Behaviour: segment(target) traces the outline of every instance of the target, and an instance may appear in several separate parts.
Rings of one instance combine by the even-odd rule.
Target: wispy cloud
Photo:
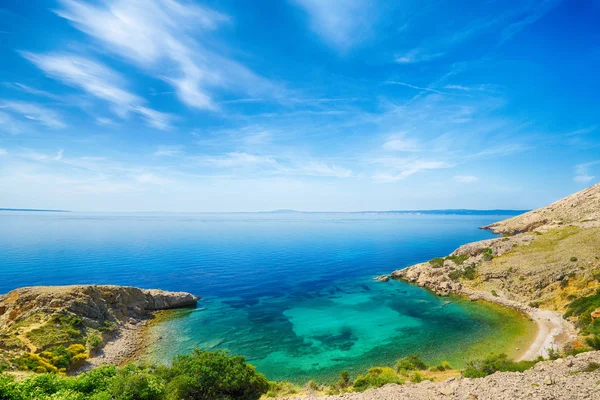
[[[229,17],[206,7],[169,0],[106,0],[102,6],[78,0],[61,0],[63,7],[56,11],[58,15],[71,21],[75,27],[98,40],[106,51],[120,55],[124,59],[139,66],[149,73],[171,84],[180,100],[188,106],[201,109],[216,110],[217,106],[210,88],[219,87],[226,88],[233,92],[244,92],[251,95],[260,94],[273,98],[281,95],[281,88],[256,74],[241,64],[223,56],[223,52],[208,49],[208,33],[229,22]],[[206,43],[200,43],[195,39],[199,33]]]
[[[386,81],[385,84],[390,85],[398,85],[410,88],[417,90],[430,92],[440,94],[447,94],[446,92],[440,91],[439,90],[427,87],[422,87],[403,82],[395,81]]]
[[[444,161],[417,159],[387,158],[381,158],[374,161],[388,170],[384,172],[378,172],[373,176],[373,180],[384,183],[389,183],[398,182],[422,171],[452,168],[453,165]]]
[[[138,96],[122,88],[127,85],[125,79],[108,67],[92,60],[71,54],[62,53],[35,54],[23,51],[22,55],[42,70],[50,77],[58,80],[68,85],[82,90],[96,97],[109,103],[115,113],[122,117],[126,117],[131,111],[139,115],[150,125],[159,129],[168,129],[171,117],[167,114],[153,110],[144,105],[145,100]]]
[[[579,164],[574,167],[575,173],[574,180],[579,183],[588,183],[595,179],[595,176],[590,174],[590,169],[595,166],[600,164],[600,159],[595,161]]]
[[[330,45],[341,51],[345,51],[364,40],[368,37],[376,20],[377,16],[375,13],[376,6],[367,0],[294,0],[292,1],[302,7],[309,15],[311,28],[315,32],[326,42]]]
[[[455,177],[454,175],[454,180],[460,183],[472,183],[478,181],[479,179],[478,177],[469,175],[456,175]]]
[[[6,149],[0,148],[0,156],[4,156],[8,155],[8,151]]]
[[[405,134],[401,134],[394,136],[383,143],[383,149],[391,151],[411,152],[415,152],[420,150],[420,145],[417,140],[405,137]]]
[[[500,36],[500,43],[503,43],[510,39],[528,26],[538,21],[560,4],[564,0],[537,0],[532,2],[531,6],[524,9],[522,14],[518,18],[503,29]]]
[[[394,62],[401,64],[408,64],[424,62],[432,60],[440,57],[445,54],[442,52],[432,53],[428,53],[424,50],[420,48],[416,48],[403,54],[396,55]]]
[[[55,111],[40,105],[34,103],[19,101],[0,101],[0,109],[3,109],[19,115],[25,119],[38,122],[50,128],[62,128],[66,127],[66,123],[64,123],[61,116]],[[19,129],[18,127],[12,127]]]

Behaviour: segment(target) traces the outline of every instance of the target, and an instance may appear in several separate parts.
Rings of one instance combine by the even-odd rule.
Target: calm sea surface
[[[99,214],[0,212],[0,294],[21,286],[89,283],[126,285],[190,292],[203,297],[196,310],[176,312],[176,317],[157,326],[155,331],[158,341],[150,347],[149,358],[166,362],[174,355],[197,347],[205,349],[226,349],[245,356],[271,379],[287,379],[299,382],[310,379],[329,380],[344,369],[357,373],[373,365],[390,363],[400,356],[417,352],[431,362],[440,362],[442,357],[456,363],[488,351],[507,351],[519,338],[529,335],[531,328],[526,321],[515,322],[515,312],[486,305],[439,298],[417,287],[399,282],[374,282],[371,277],[449,253],[463,243],[493,237],[490,233],[476,228],[507,216],[489,215],[468,216],[448,215],[363,214],[326,213],[320,214]]]

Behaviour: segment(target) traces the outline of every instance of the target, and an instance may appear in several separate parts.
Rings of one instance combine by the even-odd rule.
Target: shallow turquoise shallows
[[[518,340],[525,340],[532,328],[513,311],[484,304],[437,297],[418,287],[400,282],[374,282],[373,276],[446,254],[463,243],[491,237],[490,233],[476,228],[507,216],[484,215],[330,214],[85,214],[73,213],[63,214],[2,212],[0,216],[0,292],[27,285],[91,283],[129,285],[191,292],[203,297],[196,310],[175,311],[168,320],[155,326],[152,331],[157,340],[150,348],[149,359],[167,363],[172,356],[194,349],[225,349],[244,356],[271,379],[331,381],[344,368],[355,374],[375,365],[390,364],[403,355],[418,353],[431,363],[447,360],[456,365],[491,351],[510,351]]]

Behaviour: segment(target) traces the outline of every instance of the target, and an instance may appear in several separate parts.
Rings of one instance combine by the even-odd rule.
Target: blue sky
[[[274,1],[76,0],[4,0],[0,10],[0,207],[51,208],[104,211],[254,211],[287,208],[306,210],[376,210],[448,208],[534,208],[600,181],[600,1],[543,0],[453,1],[281,0]]]

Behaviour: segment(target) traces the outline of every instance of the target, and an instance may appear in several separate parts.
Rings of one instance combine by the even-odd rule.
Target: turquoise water
[[[512,340],[527,333],[524,325],[506,323],[516,317],[512,312],[480,304],[439,298],[420,288],[399,282],[374,282],[373,276],[449,253],[462,243],[491,237],[490,233],[476,227],[507,217],[494,215],[318,214],[69,214],[0,212],[0,293],[24,285],[92,283],[126,285],[188,291],[203,297],[196,310],[177,311],[174,318],[157,326],[154,331],[159,339],[150,349],[150,359],[167,362],[174,355],[197,347],[205,349],[225,349],[245,356],[271,379],[289,379],[300,383],[309,379],[329,380],[343,369],[358,373],[373,365],[390,363],[402,355],[418,352],[432,363],[446,359],[459,364],[475,353],[513,345]]]

